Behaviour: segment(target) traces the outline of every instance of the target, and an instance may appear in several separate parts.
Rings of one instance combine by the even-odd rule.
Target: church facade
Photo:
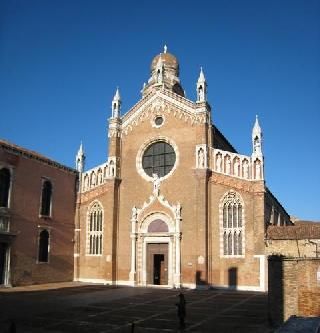
[[[179,65],[176,57],[169,53],[166,49],[152,60],[149,80],[143,87],[141,100],[126,113],[121,115],[121,98],[118,88],[112,102],[112,112],[108,126],[109,149],[107,162],[84,172],[85,155],[81,145],[76,158],[76,166],[79,173],[79,187],[76,200],[74,248],[74,279],[79,281],[123,284],[135,286],[199,287],[203,286],[234,287],[242,290],[267,290],[267,255],[265,245],[265,236],[268,225],[291,225],[290,217],[265,185],[264,174],[264,159],[262,147],[262,131],[256,117],[252,132],[252,154],[248,156],[238,153],[213,123],[210,106],[207,100],[207,84],[202,68],[197,83],[197,101],[186,99],[179,77]]]

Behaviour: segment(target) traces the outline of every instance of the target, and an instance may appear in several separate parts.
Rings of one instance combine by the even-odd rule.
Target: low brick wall
[[[268,271],[269,309],[269,319],[276,325],[280,324],[286,320],[292,315],[303,316],[320,316],[320,258],[292,258],[277,256],[270,256],[268,263]]]

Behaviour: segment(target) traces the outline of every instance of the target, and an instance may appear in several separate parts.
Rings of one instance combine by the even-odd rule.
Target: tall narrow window
[[[10,177],[11,179],[10,172],[7,168],[2,168],[0,171],[0,207],[8,207],[10,183]]]
[[[38,258],[38,262],[48,262],[49,248],[49,234],[47,230],[42,230],[39,235],[39,239]]]
[[[220,206],[222,210],[221,214],[222,220],[220,223],[221,233],[221,242],[223,242],[221,247],[223,250],[222,255],[229,256],[238,256],[243,254],[244,245],[243,242],[244,225],[243,212],[243,207],[242,200],[239,194],[230,190],[226,195],[222,198]]]
[[[101,206],[97,201],[91,207],[88,213],[87,228],[87,254],[92,255],[102,255],[103,247],[103,210]]]
[[[43,216],[51,216],[51,210],[52,192],[52,185],[50,181],[47,180],[43,182],[42,190],[41,203],[41,209],[40,214]]]

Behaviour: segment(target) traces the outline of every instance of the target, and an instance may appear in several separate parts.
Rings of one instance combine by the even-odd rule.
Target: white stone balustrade
[[[115,178],[116,176],[116,158],[112,157],[110,157],[107,162],[104,163],[81,174],[81,193],[85,192],[102,185],[109,179]]]
[[[247,156],[234,153],[227,151],[216,149],[211,149],[212,157],[212,167],[213,171],[235,177],[248,180],[263,180],[264,176],[263,159],[259,157]]]

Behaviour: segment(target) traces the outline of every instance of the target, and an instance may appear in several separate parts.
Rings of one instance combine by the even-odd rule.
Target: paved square
[[[109,332],[132,332],[134,322],[134,332],[178,332],[179,328],[176,305],[179,291],[166,289],[117,287],[97,285],[78,285],[72,287],[49,290],[40,290],[30,291],[26,290],[10,292],[0,292],[0,304],[1,308],[0,319],[2,331],[6,329],[10,320],[15,322],[18,333],[59,332],[98,333]],[[183,290],[187,304],[186,327],[183,331],[190,332],[271,332],[274,330],[268,328],[267,315],[267,294],[254,292],[227,291],[217,290]]]

